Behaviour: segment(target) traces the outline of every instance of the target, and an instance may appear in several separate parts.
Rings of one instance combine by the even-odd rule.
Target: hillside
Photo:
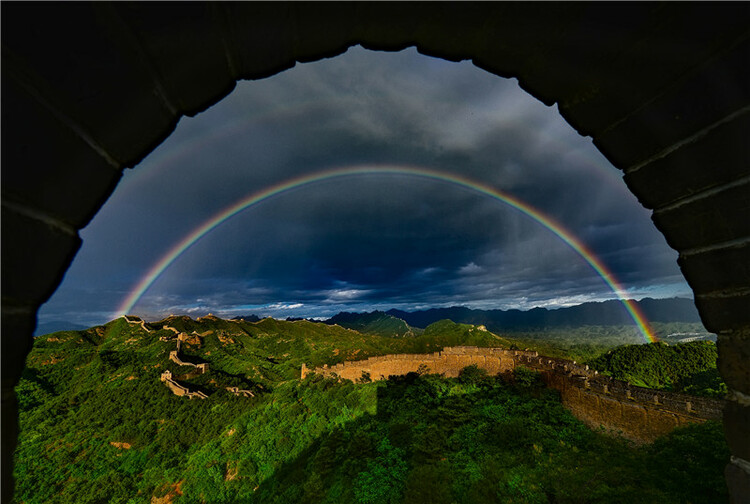
[[[381,311],[375,311],[368,313],[356,313],[342,312],[323,322],[330,325],[337,325],[364,333],[390,337],[412,337],[422,332],[421,330],[410,327],[405,321]]]
[[[636,448],[588,429],[566,411],[555,392],[544,389],[528,371],[514,384],[473,372],[448,380],[433,375],[411,376],[367,384],[341,383],[315,375],[299,381],[301,363],[317,366],[373,355],[433,351],[448,345],[504,346],[507,341],[480,327],[443,320],[428,326],[421,335],[405,338],[383,337],[321,323],[264,319],[256,322],[228,321],[209,316],[196,320],[180,316],[149,323],[121,318],[84,331],[60,332],[36,338],[18,388],[21,433],[16,454],[17,502],[31,504],[120,502],[173,504],[255,502],[392,503],[441,502],[615,502],[704,503],[726,500],[722,473],[728,454],[720,424],[710,423],[675,432],[651,447]],[[176,396],[160,378],[168,370],[180,385],[205,394],[205,399]],[[199,374],[191,364],[208,364],[208,371]],[[669,474],[652,470],[656,467],[674,468]],[[682,454],[688,449],[693,462],[687,464]],[[171,356],[181,342],[176,362]]]
[[[675,345],[667,345],[660,343],[645,345],[629,345],[616,348],[588,362],[591,367],[612,377],[650,388],[670,390],[712,397],[724,397],[728,391],[717,370],[717,349],[715,343],[704,341],[697,341]]]

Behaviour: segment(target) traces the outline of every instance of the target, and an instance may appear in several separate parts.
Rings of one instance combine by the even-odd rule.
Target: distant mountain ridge
[[[381,311],[375,311],[368,313],[359,313],[341,312],[329,319],[323,322],[330,325],[336,324],[346,328],[356,330],[360,332],[371,334],[376,334],[389,337],[407,337],[414,336],[418,333],[409,324],[399,317],[394,316]]]
[[[41,322],[37,324],[34,334],[34,337],[59,331],[78,331],[87,329],[87,327],[80,324],[67,321],[55,320],[56,321]]]
[[[489,331],[520,331],[592,325],[632,325],[632,319],[619,299],[600,302],[589,302],[574,306],[554,309],[534,308],[525,311],[516,309],[504,310],[483,310],[464,307],[435,308],[413,312],[391,309],[387,311],[359,312],[341,312],[322,322],[331,325],[337,324],[343,327],[366,333],[394,337],[414,336],[420,334],[423,328],[441,320],[450,320],[457,323],[479,325],[485,325]],[[682,298],[657,299],[645,298],[639,301],[634,301],[648,320],[654,322],[701,323],[700,317],[692,299]],[[248,322],[256,322],[262,319],[255,315],[235,316],[234,320],[244,320]],[[300,320],[314,320],[289,317],[287,321]]]
[[[261,318],[256,315],[252,314],[251,315],[237,316],[234,317],[230,320],[243,320],[247,322],[257,322],[261,320]]]
[[[440,308],[411,312],[392,309],[385,312],[404,321],[412,327],[425,327],[439,320],[448,319],[458,323],[485,325],[490,331],[513,330],[521,330],[584,325],[619,325],[632,323],[632,319],[619,300],[610,300],[602,302],[590,302],[570,307],[557,309],[535,308],[525,311],[515,309],[507,310],[482,310],[459,307]],[[649,321],[658,322],[697,322],[701,321],[693,300],[684,298],[657,299],[646,298],[635,302]]]

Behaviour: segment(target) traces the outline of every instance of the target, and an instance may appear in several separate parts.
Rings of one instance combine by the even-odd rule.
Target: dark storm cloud
[[[58,319],[65,315],[112,312],[138,280],[167,250],[208,218],[243,197],[299,175],[337,167],[368,165],[410,165],[457,173],[513,194],[560,222],[596,252],[634,295],[689,293],[675,263],[676,257],[610,165],[554,111],[522,92],[515,82],[494,77],[465,63],[455,64],[420,56],[413,50],[388,55],[354,48],[339,58],[303,65],[269,79],[239,85],[229,97],[194,119],[183,119],[174,134],[139,166],[126,174],[124,181],[83,235],[84,244],[59,291],[41,314]],[[543,226],[499,201],[444,183],[403,176],[368,176],[320,182],[274,197],[231,219],[194,245],[168,269],[143,298],[135,311],[154,317],[172,312],[237,314],[255,311],[276,316],[330,314],[340,309],[413,308],[466,304],[483,308],[566,304],[614,296],[587,264]]]

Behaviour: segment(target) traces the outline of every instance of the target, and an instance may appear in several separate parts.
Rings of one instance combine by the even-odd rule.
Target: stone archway
[[[595,145],[623,173],[626,184],[644,206],[653,210],[653,222],[679,254],[679,264],[694,293],[705,326],[719,335],[720,371],[733,393],[723,421],[733,456],[725,474],[735,501],[750,493],[750,200],[750,167],[746,132],[750,130],[750,4],[632,4],[436,3],[288,3],[278,4],[193,2],[184,4],[65,4],[7,3],[3,5],[2,148],[2,340],[3,495],[12,495],[9,470],[17,430],[14,387],[31,343],[37,308],[53,293],[81,243],[78,234],[112,192],[124,168],[133,167],[171,132],[182,115],[195,115],[231,92],[237,79],[259,79],[307,61],[334,56],[357,44],[373,50],[398,50],[413,46],[425,54],[455,61],[470,59],[475,65],[500,76],[518,78],[522,87],[547,105],[557,104],[561,114],[580,134],[593,136]]]

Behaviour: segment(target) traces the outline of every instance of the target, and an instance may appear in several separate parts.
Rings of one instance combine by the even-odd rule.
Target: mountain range
[[[460,307],[436,308],[418,311],[404,311],[396,309],[359,313],[341,312],[322,322],[366,333],[398,337],[419,335],[422,329],[437,321],[448,319],[458,323],[484,325],[491,331],[525,331],[589,325],[632,325],[632,319],[619,300],[611,300],[602,302],[591,302],[569,307],[552,309],[536,308],[525,311],[515,309],[507,310],[483,310]],[[681,298],[659,299],[645,298],[635,303],[650,322],[668,322],[701,323],[700,317],[692,299]],[[36,336],[63,330],[84,330],[82,325],[63,321],[39,323],[35,332]],[[232,319],[255,323],[262,319],[256,315],[236,316]],[[288,321],[303,320],[289,317]]]
[[[570,307],[550,309],[540,307],[524,311],[516,309],[506,310],[483,310],[457,306],[416,311],[394,310],[365,312],[341,312],[322,322],[331,325],[337,325],[364,333],[398,337],[419,335],[429,325],[442,320],[450,320],[457,323],[482,325],[492,332],[534,331],[570,327],[631,325],[633,320],[619,299],[600,302],[589,302]],[[700,317],[692,299],[681,298],[659,299],[646,298],[634,302],[648,321],[667,323],[701,323]],[[252,322],[260,320],[255,314],[234,318]],[[303,320],[289,317],[288,321]]]
[[[388,310],[386,314],[402,320],[412,327],[425,327],[439,320],[448,319],[458,323],[484,325],[492,331],[528,330],[561,327],[591,325],[623,325],[632,324],[632,319],[620,301],[615,300],[600,302],[590,302],[570,307],[553,309],[535,308],[525,311],[515,309],[507,310],[482,310],[459,307],[439,308],[420,311],[408,312],[394,309]],[[647,320],[654,322],[675,322],[700,323],[701,321],[693,300],[682,298],[660,299],[645,298],[635,302]]]

